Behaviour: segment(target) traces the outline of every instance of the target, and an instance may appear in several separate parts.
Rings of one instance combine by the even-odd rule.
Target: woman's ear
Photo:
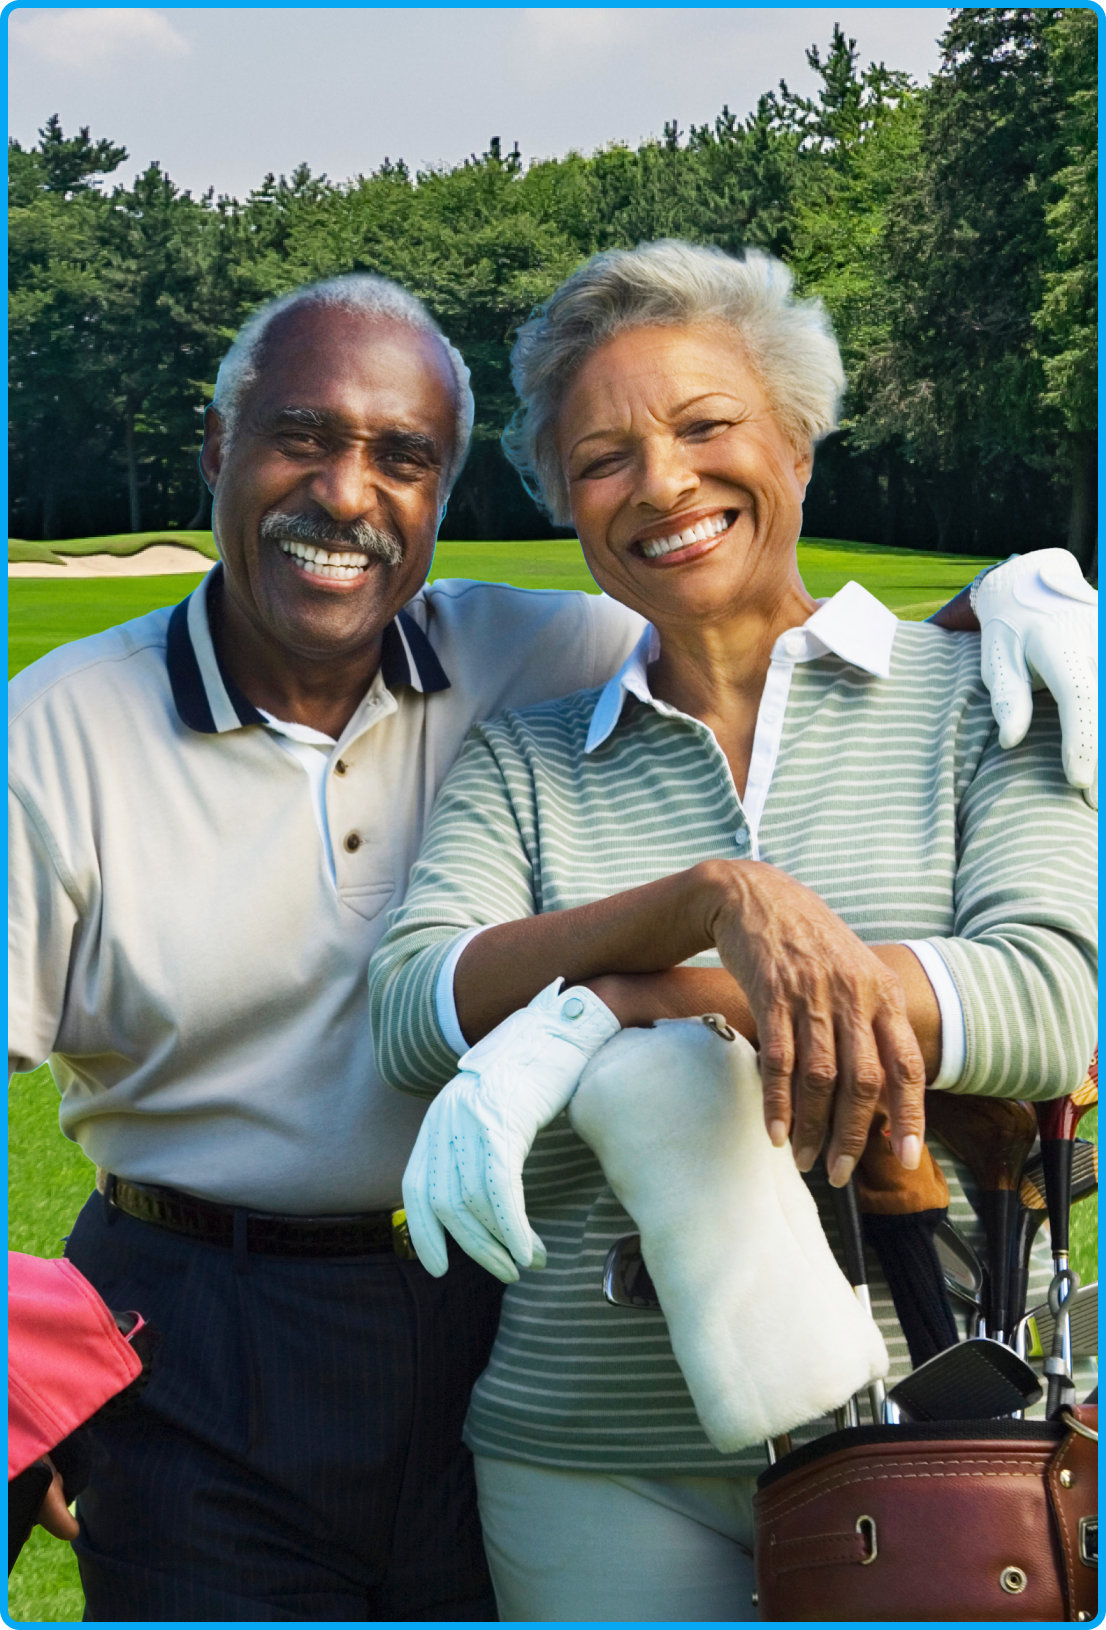
[[[814,455],[813,445],[808,443],[796,450],[795,472],[798,480],[804,491],[809,483],[813,471]]]

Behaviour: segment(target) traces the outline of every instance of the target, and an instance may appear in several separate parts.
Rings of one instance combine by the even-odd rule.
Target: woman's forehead
[[[578,370],[565,393],[560,417],[562,424],[605,417],[613,409],[625,409],[640,399],[668,415],[711,396],[727,397],[748,406],[762,405],[763,393],[738,334],[722,324],[638,327],[618,334],[592,351]]]

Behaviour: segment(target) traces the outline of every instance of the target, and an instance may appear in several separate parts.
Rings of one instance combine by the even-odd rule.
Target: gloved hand
[[[582,986],[562,994],[560,977],[460,1058],[460,1073],[436,1096],[424,1120],[404,1176],[402,1190],[410,1239],[422,1264],[436,1277],[445,1274],[448,1264],[444,1225],[468,1255],[506,1284],[519,1279],[516,1265],[544,1267],[546,1250],[526,1218],[521,1170],[538,1131],[565,1109],[590,1058],[620,1029],[617,1019],[599,998]]]
[[[1085,801],[1097,810],[1097,593],[1084,580],[1074,557],[1066,549],[1054,548],[1014,557],[976,579],[971,588],[971,601],[982,630],[982,676],[990,692],[1002,748],[1014,747],[1024,738],[1032,717],[1032,689],[1048,688],[1056,700],[1062,727],[1064,772],[1070,784],[1084,789]]]

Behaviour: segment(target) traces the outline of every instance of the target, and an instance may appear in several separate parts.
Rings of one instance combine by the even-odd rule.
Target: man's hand
[[[706,889],[708,930],[725,966],[740,985],[751,1008],[759,1038],[766,1121],[773,1143],[781,1147],[790,1130],[799,1169],[812,1168],[828,1135],[827,1167],[834,1186],[846,1183],[865,1145],[875,1105],[886,1088],[894,1150],[904,1166],[912,1170],[920,1161],[924,1126],[925,1067],[919,1045],[909,1022],[903,986],[897,975],[812,891],[765,862],[708,862],[700,869]]]
[[[506,1284],[518,1279],[516,1265],[544,1267],[546,1250],[526,1219],[521,1170],[537,1133],[566,1107],[591,1056],[620,1029],[618,1020],[590,990],[578,985],[562,993],[559,977],[525,1008],[512,1014],[459,1059],[460,1072],[436,1097],[423,1121],[402,1185],[408,1229],[417,1255],[430,1273],[440,1277],[448,1268],[446,1229],[467,1254]]]
[[[1086,801],[1097,810],[1097,593],[1084,581],[1075,558],[1067,551],[1056,547],[1009,560],[977,580],[972,589],[972,605],[981,626],[981,671],[989,690],[1002,748],[1011,748],[1023,740],[1032,718],[1032,689],[1048,688],[1057,702],[1063,734],[1063,764],[1068,783],[1083,789]]]
[[[79,1536],[79,1525],[76,1519],[69,1511],[65,1501],[62,1477],[48,1455],[43,1457],[53,1472],[53,1477],[38,1513],[37,1523],[54,1537],[71,1542]]]

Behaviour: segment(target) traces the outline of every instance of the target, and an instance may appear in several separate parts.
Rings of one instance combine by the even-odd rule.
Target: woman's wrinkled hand
[[[924,1127],[925,1065],[910,1022],[902,982],[814,892],[764,861],[708,862],[702,867],[709,933],[725,967],[742,987],[755,1019],[759,1041],[766,1121],[773,1143],[781,1147],[790,1132],[799,1169],[810,1170],[829,1137],[826,1163],[834,1186],[846,1183],[865,1144],[874,1109],[884,1089],[890,1113],[892,1145],[902,1165],[913,1170],[920,1160]]]

